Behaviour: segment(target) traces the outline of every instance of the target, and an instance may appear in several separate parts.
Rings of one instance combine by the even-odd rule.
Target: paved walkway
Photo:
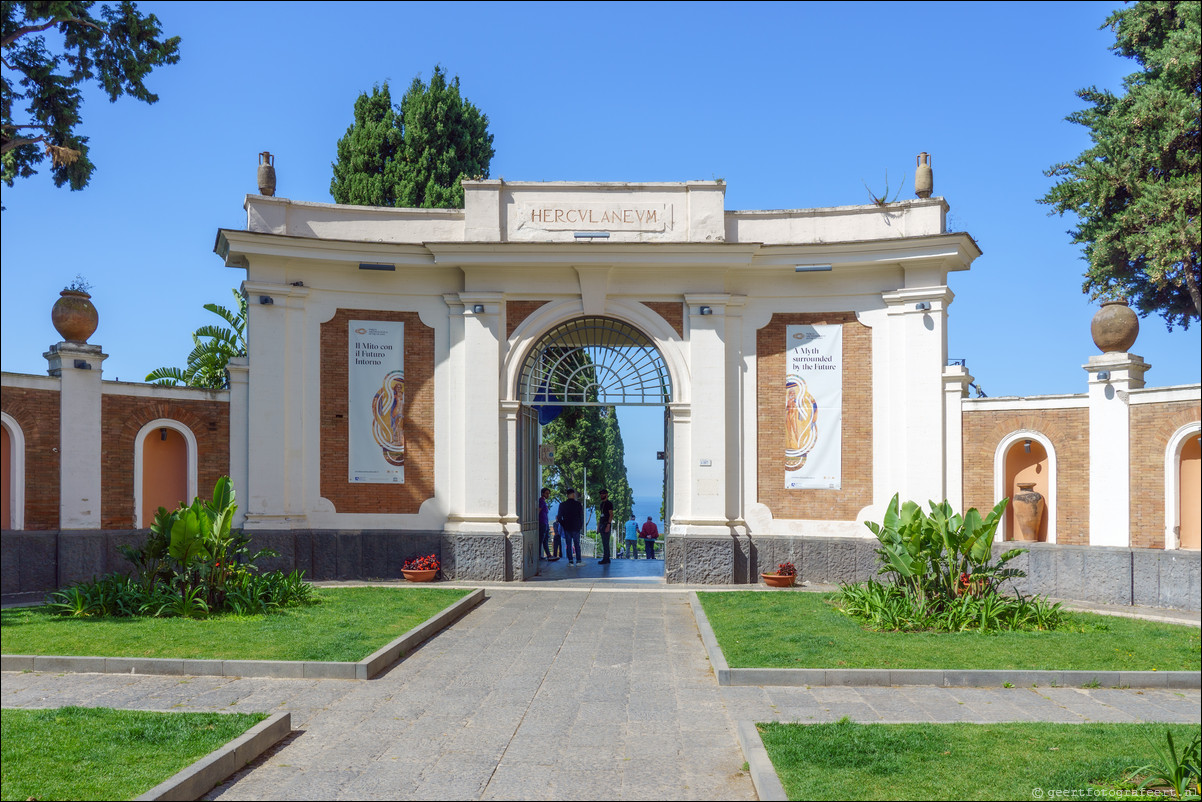
[[[298,732],[211,795],[219,799],[447,798],[452,799],[755,799],[735,737],[735,720],[872,721],[900,722],[1045,720],[1054,721],[1200,721],[1200,691],[1126,691],[1106,689],[775,688],[719,687],[710,671],[684,591],[638,584],[603,590],[590,578],[576,584],[489,590],[489,600],[378,679],[368,681],[189,678],[103,675],[3,674],[3,707],[55,707],[70,704],[161,710],[291,711]]]

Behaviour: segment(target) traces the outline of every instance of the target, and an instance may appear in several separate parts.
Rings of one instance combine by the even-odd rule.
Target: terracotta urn
[[[915,194],[920,198],[926,199],[932,195],[933,189],[933,175],[932,168],[930,164],[930,157],[928,153],[922,151],[917,158],[917,164],[914,181],[915,181]]]
[[[276,174],[274,166],[274,158],[270,152],[263,152],[259,154],[259,164],[257,172],[257,182],[260,194],[269,197],[274,196],[276,187]]]
[[[86,343],[87,339],[94,333],[98,325],[98,313],[87,292],[67,289],[61,292],[52,309],[52,323],[64,340],[80,343]]]
[[[762,573],[761,576],[765,584],[770,587],[793,587],[797,578],[796,574],[784,574]]]
[[[1139,332],[1139,322],[1135,312],[1131,310],[1125,300],[1105,302],[1094,316],[1091,323],[1091,332],[1094,343],[1104,353],[1127,353],[1135,342]]]
[[[434,580],[439,569],[402,569],[403,576],[407,581],[416,582],[430,582]]]
[[[1014,494],[1012,501],[1013,507],[1013,515],[1017,530],[1014,534],[1014,540],[1028,542],[1035,542],[1039,540],[1039,531],[1045,505],[1043,496],[1034,490],[1034,483],[1019,483],[1019,492]]]

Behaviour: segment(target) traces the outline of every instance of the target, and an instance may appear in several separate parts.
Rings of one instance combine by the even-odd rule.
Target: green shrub
[[[174,616],[194,618],[216,613],[260,614],[284,607],[313,603],[312,586],[303,580],[303,572],[283,573],[279,571],[260,573],[256,563],[260,558],[279,555],[267,549],[251,555],[247,536],[231,527],[237,509],[234,492],[227,476],[217,481],[211,503],[198,499],[171,512],[160,506],[145,543],[139,548],[123,546],[120,551],[134,566],[134,576],[114,574],[56,591],[47,596],[47,605],[58,614],[70,616]]]
[[[1000,591],[1003,581],[1026,576],[1021,570],[1005,566],[1026,549],[1009,549],[993,560],[993,541],[1009,499],[1001,500],[984,519],[974,507],[962,516],[953,512],[948,502],[929,502],[930,514],[910,500],[899,507],[899,495],[892,497],[882,523],[866,522],[882,546],[876,551],[883,564],[878,573],[890,577],[891,585],[874,581],[841,586],[841,610],[877,629],[898,631],[1033,630],[1053,628],[1063,623],[1059,605],[1037,597],[1028,599],[1020,594],[1005,595]]]

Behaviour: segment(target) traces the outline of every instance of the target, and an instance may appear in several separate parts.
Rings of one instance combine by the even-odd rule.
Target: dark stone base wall
[[[1190,551],[1009,543],[995,545],[995,556],[1013,547],[1029,548],[1008,564],[1027,573],[1027,577],[1014,583],[1020,592],[1076,601],[1193,610],[1202,608],[1202,552]],[[666,582],[678,584],[755,584],[762,572],[773,572],[780,562],[793,562],[803,581],[830,584],[860,582],[879,577],[876,539],[787,536],[668,537],[665,542]]]
[[[279,557],[265,557],[257,563],[264,570],[303,570],[307,579],[326,580],[394,579],[402,576],[401,569],[406,560],[435,553],[440,558],[443,578],[480,581],[504,581],[514,576],[510,542],[502,535],[451,535],[440,532],[403,532],[362,530],[291,530],[253,532],[250,543],[251,554],[267,548],[278,553]],[[53,589],[115,572],[130,572],[131,566],[118,549],[119,544],[140,545],[146,538],[147,530],[90,530],[77,532],[31,531],[0,533],[0,559],[3,595],[46,593]]]
[[[366,530],[254,532],[250,545],[252,552],[268,547],[281,555],[259,562],[264,570],[303,570],[307,578],[318,580],[399,579],[404,561],[433,553],[439,556],[444,578],[472,581],[506,581],[522,578],[522,538],[507,539],[502,533],[474,535]],[[1020,592],[1088,602],[1199,610],[1202,600],[1202,553],[1191,551],[1029,544],[1029,551],[1010,563],[1028,574],[1015,583]],[[668,536],[665,541],[665,580],[671,584],[755,584],[761,572],[774,571],[780,562],[794,562],[803,581],[831,584],[862,581],[878,577],[875,539],[737,535],[724,537]],[[117,547],[124,543],[135,545],[145,539],[145,531],[5,531],[0,536],[3,595],[36,594],[112,572],[130,569]],[[995,545],[995,554],[1019,544],[1008,543]]]

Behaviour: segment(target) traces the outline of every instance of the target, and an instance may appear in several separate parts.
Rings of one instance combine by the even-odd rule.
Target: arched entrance
[[[662,531],[666,533],[671,516],[671,430],[668,405],[672,400],[671,376],[662,354],[652,339],[641,330],[619,319],[588,315],[559,323],[542,335],[526,353],[519,376],[517,396],[522,408],[518,423],[517,473],[518,512],[523,532],[525,576],[530,577],[538,573],[538,495],[543,484],[540,457],[542,427],[580,407],[610,408],[661,408],[663,446],[657,456],[662,459],[664,510]],[[635,442],[644,449],[650,441],[647,431],[647,417],[645,412]],[[614,534],[620,539],[623,521],[615,519]],[[587,509],[592,500],[583,498]],[[662,561],[657,570],[662,577]]]

